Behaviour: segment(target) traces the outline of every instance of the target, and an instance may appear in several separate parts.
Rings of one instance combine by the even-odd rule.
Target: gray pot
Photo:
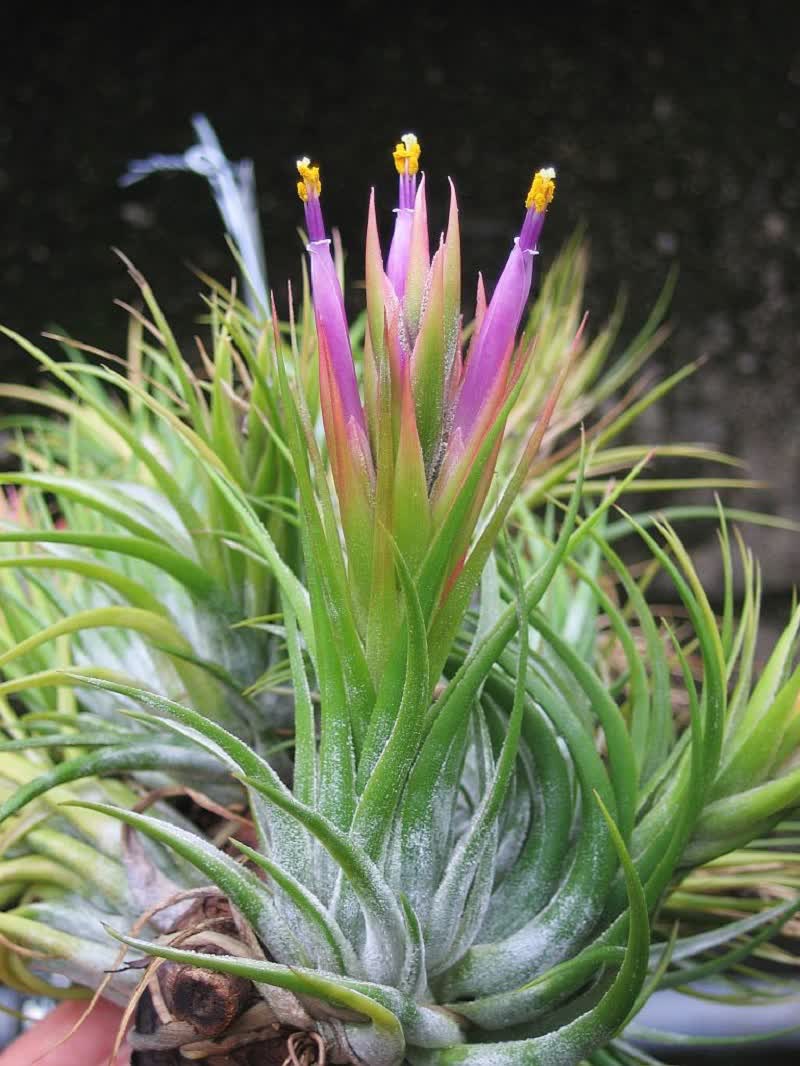
[[[664,990],[654,994],[626,1033],[626,1038],[672,1063],[721,1062],[728,1064],[764,1063],[764,1051],[769,1051],[769,1066],[797,1065],[800,1060],[800,995],[774,1002],[749,1005],[735,1005],[704,1000],[672,990]],[[686,1043],[666,1043],[639,1032],[639,1027],[673,1033],[686,1037]],[[699,990],[720,994],[730,993],[730,987],[716,982],[703,982],[697,986]],[[698,1041],[710,1038],[729,1038],[730,1042],[710,1046]],[[796,1031],[769,1037],[764,1034],[797,1026]]]

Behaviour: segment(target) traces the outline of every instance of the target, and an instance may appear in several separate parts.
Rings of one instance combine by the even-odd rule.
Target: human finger
[[[121,1008],[101,999],[77,1030],[67,1037],[86,1009],[85,1001],[67,1001],[57,1007],[40,1022],[24,1033],[0,1055],[0,1066],[101,1066],[105,1066],[113,1049],[122,1015]],[[115,1059],[114,1066],[129,1066],[130,1051],[124,1051]]]

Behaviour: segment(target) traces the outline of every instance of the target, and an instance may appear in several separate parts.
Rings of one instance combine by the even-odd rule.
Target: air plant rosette
[[[541,232],[556,183],[550,168],[534,174],[519,234],[489,301],[479,282],[473,322],[462,319],[458,209],[452,187],[447,229],[431,255],[418,140],[407,134],[394,149],[399,189],[391,246],[384,262],[373,197],[367,218],[365,340],[356,357],[335,254],[322,221],[320,168],[301,159],[298,189],[305,210],[311,303],[283,325],[274,306],[254,312],[216,284],[208,303],[214,350],[201,349],[204,380],[185,362],[145,282],[135,274],[152,319],[135,313],[127,375],[85,362],[73,351],[66,365],[22,342],[66,390],[26,396],[65,417],[38,421],[20,444],[22,503],[1,538],[14,546],[4,566],[3,749],[2,971],[6,981],[38,990],[48,969],[129,1006],[136,1064],[260,1062],[598,1064],[642,1062],[634,1016],[654,991],[734,968],[773,937],[799,905],[793,898],[757,914],[686,933],[669,923],[691,871],[766,835],[800,800],[796,612],[762,671],[753,669],[759,583],[742,547],[747,594],[737,619],[729,522],[719,508],[726,602],[718,619],[679,536],[666,521],[615,513],[646,461],[597,491],[588,474],[624,466],[632,454],[606,447],[632,408],[599,419],[584,438],[555,448],[554,423],[569,427],[569,372],[585,373],[581,418],[596,381],[579,322],[553,332],[542,301],[568,322],[566,299],[545,288],[531,320],[558,340],[548,358],[523,326]],[[672,582],[689,626],[682,634],[657,618],[616,542],[629,534]],[[540,398],[528,427],[513,418]],[[676,693],[688,710],[686,725],[676,724]],[[124,413],[104,389],[126,397]]]

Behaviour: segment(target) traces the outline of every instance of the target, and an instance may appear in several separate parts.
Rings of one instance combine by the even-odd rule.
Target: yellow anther
[[[525,202],[527,208],[534,207],[538,213],[544,212],[553,199],[555,190],[555,169],[551,167],[538,170],[535,174]]]
[[[419,168],[419,159],[421,152],[421,147],[414,133],[407,133],[402,136],[393,153],[393,157],[398,175],[415,175]]]
[[[297,184],[298,194],[302,202],[307,202],[309,195],[319,196],[322,188],[321,181],[319,175],[319,165],[312,166],[308,157],[305,157],[297,161],[297,169],[302,179]]]

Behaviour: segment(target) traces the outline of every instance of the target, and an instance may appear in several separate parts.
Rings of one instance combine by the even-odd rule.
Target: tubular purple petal
[[[362,430],[367,431],[356,378],[343,299],[335,266],[330,249],[330,241],[324,239],[310,242],[307,248],[310,260],[312,292],[318,333],[325,335],[334,375],[340,394],[344,416],[348,422],[352,418]]]
[[[453,419],[453,429],[459,428],[467,438],[483,403],[492,390],[496,378],[513,346],[530,291],[533,272],[533,259],[544,222],[547,207],[552,201],[555,188],[555,171],[548,167],[535,173],[526,201],[527,214],[485,314],[466,367]]]
[[[306,225],[309,240],[315,242],[320,242],[325,240],[325,229],[319,199],[315,198],[307,201],[304,206]]]
[[[543,228],[545,213],[539,212],[534,208],[530,208],[527,212],[518,238],[520,248],[524,251],[535,252],[541,232]]]
[[[307,156],[296,163],[300,179],[297,184],[298,194],[304,206],[309,242],[307,246],[310,262],[312,294],[318,334],[324,336],[346,423],[353,419],[365,434],[366,426],[356,378],[342,293],[330,248],[330,241],[326,237],[320,202],[321,183],[318,166],[312,166]]]
[[[395,213],[395,226],[387,261],[387,275],[399,299],[404,297],[408,268],[414,210],[400,206]]]
[[[482,404],[490,392],[496,376],[514,342],[531,286],[534,253],[530,250],[522,250],[517,239],[486,311],[475,346],[467,363],[454,417],[453,427],[461,430],[464,436],[468,437]]]
[[[393,155],[399,183],[398,196],[398,206],[395,212],[395,225],[387,262],[387,274],[399,299],[405,294],[411,243],[411,236],[416,194],[416,175],[418,171],[421,148],[415,135],[407,132],[396,145]]]

